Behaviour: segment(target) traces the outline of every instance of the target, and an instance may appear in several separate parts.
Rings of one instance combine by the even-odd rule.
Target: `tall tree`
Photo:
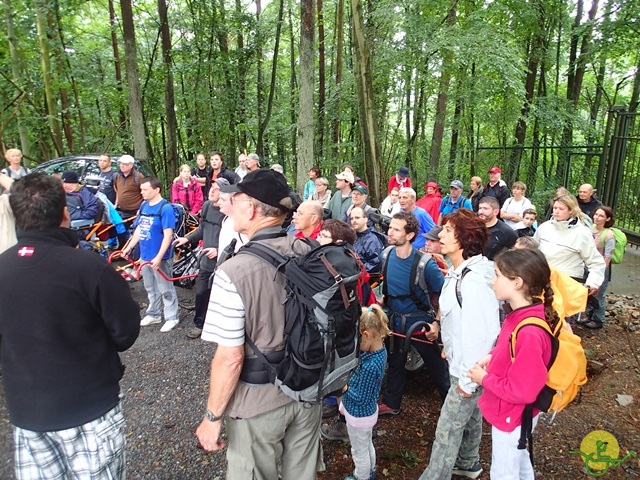
[[[131,130],[133,138],[134,149],[134,153],[137,158],[145,160],[149,158],[145,126],[142,97],[139,78],[136,41],[131,0],[120,0],[125,48],[125,65],[129,90],[129,103]]]
[[[323,4],[322,0],[317,0],[317,6],[318,40],[318,101],[317,143],[317,154],[320,159],[324,154],[324,138],[325,124],[324,126],[325,110],[326,87],[325,84],[325,36],[323,10]]]
[[[173,72],[171,50],[172,49],[169,28],[167,5],[165,0],[158,0],[158,11],[160,22],[162,53],[165,81],[165,100],[167,124],[167,147],[165,160],[168,166],[168,174],[167,178],[171,178],[174,172],[178,172],[177,131],[177,121],[175,111],[175,101],[173,79]]]
[[[52,140],[58,156],[62,156],[64,151],[62,141],[62,134],[58,117],[57,98],[55,95],[51,67],[49,41],[47,32],[48,28],[47,18],[49,14],[49,6],[46,2],[39,0],[36,5],[36,25],[40,51],[41,62],[41,66],[47,109],[47,113]]]
[[[342,71],[343,41],[344,33],[343,29],[344,19],[344,0],[338,0],[338,4],[336,10],[336,46],[335,69],[335,87],[336,91],[335,110],[333,117],[332,154],[332,158],[339,158],[340,126],[341,112],[342,80]]]
[[[451,78],[452,61],[453,61],[451,49],[445,46],[442,55],[442,64],[434,124],[431,146],[430,157],[430,168],[428,174],[430,178],[436,174],[439,166],[445,127],[448,98],[448,94]],[[456,20],[456,8],[457,2],[453,2],[448,12],[444,23],[450,27],[454,25]]]
[[[382,161],[380,144],[378,137],[378,128],[372,80],[372,67],[362,9],[362,2],[358,0],[352,0],[351,4],[352,12],[353,29],[352,33],[353,37],[354,65],[356,90],[358,99],[358,117],[364,157],[365,174],[370,186],[370,196],[373,204],[378,204],[383,190],[381,170]]]
[[[7,28],[7,37],[9,45],[11,64],[12,79],[15,84],[22,85],[22,76],[20,59],[16,43],[18,43],[14,32],[13,19],[13,15],[11,5],[11,0],[4,0],[5,10],[5,16]],[[31,144],[27,129],[21,115],[17,119],[21,150],[23,155],[27,159],[31,157]]]
[[[123,93],[122,82],[123,82],[122,77],[121,62],[118,43],[117,32],[117,19],[114,6],[114,0],[109,0],[109,14],[111,29],[111,41],[114,58],[114,63],[116,84],[116,88],[119,94],[121,98]],[[124,128],[126,124],[126,113],[122,104],[120,104],[118,109],[120,124],[120,128]]]
[[[300,58],[299,66],[299,102],[298,125],[298,168],[296,180],[296,187],[301,188],[308,179],[307,174],[314,162],[314,77],[315,73],[314,62],[314,49],[315,26],[314,19],[315,15],[314,0],[301,0],[300,5],[301,11],[300,44],[299,54]]]

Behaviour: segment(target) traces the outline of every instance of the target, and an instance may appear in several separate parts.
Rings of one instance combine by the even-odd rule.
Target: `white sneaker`
[[[155,324],[161,323],[162,320],[161,317],[155,317],[153,316],[147,315],[141,320],[140,325],[143,326],[147,326]]]
[[[163,332],[168,332],[178,325],[179,321],[180,320],[167,320],[161,328],[160,331]]]

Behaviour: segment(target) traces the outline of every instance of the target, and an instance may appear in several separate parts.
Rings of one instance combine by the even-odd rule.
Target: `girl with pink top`
[[[546,383],[548,373],[547,368],[552,352],[551,340],[547,332],[536,326],[525,326],[518,332],[513,361],[510,353],[511,335],[516,326],[528,317],[537,317],[546,321],[553,331],[560,320],[552,306],[553,291],[550,285],[550,269],[544,256],[540,251],[526,249],[506,252],[495,258],[495,276],[492,283],[497,299],[509,302],[505,308],[509,310],[495,345],[489,355],[482,359],[468,373],[470,379],[484,387],[478,402],[479,407],[485,419],[492,425],[492,461],[490,473],[491,478],[505,480],[534,480],[534,473],[527,449],[517,449],[521,431],[522,416],[526,405],[534,402]],[[537,423],[539,410],[533,409],[533,429]]]
[[[191,167],[185,164],[180,167],[179,176],[173,184],[171,199],[172,203],[178,203],[183,205],[190,214],[195,215],[199,214],[204,202],[201,186],[191,174]]]

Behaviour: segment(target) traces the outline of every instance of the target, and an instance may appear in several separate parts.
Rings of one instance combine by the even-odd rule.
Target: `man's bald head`
[[[323,217],[323,209],[322,204],[318,201],[312,200],[308,200],[301,203],[294,214],[293,221],[297,230],[301,231],[306,238],[321,224]]]
[[[594,189],[592,185],[590,184],[585,183],[579,187],[578,197],[584,202],[589,202],[591,199],[594,193]]]

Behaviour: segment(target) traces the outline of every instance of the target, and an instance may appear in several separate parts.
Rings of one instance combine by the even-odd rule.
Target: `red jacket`
[[[420,207],[427,211],[437,225],[440,212],[439,214],[439,209],[441,204],[442,198],[441,194],[438,192],[433,192],[435,193],[425,195],[416,202],[416,206]]]
[[[396,173],[389,179],[388,186],[388,195],[390,195],[391,191],[394,187],[401,188],[410,188],[411,186],[411,180],[408,176],[403,183],[398,182],[398,178]]]
[[[200,212],[204,201],[203,195],[201,187],[194,178],[191,178],[191,183],[186,187],[181,179],[173,183],[171,199],[172,203],[178,203],[183,205],[187,208],[188,212],[194,215]]]

